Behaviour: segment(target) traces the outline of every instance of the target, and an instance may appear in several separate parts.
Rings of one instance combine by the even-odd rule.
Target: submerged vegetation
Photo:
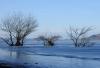
[[[70,27],[69,31],[67,31],[67,33],[69,37],[72,41],[75,47],[84,47],[93,45],[92,42],[89,41],[91,41],[87,35],[92,29],[89,27],[88,28],[86,27],[80,29],[76,28],[74,28]]]
[[[4,42],[10,46],[23,46],[24,42],[24,41],[28,35],[35,31],[35,30],[37,27],[38,26],[36,20],[35,21],[34,17],[30,16],[26,16],[21,14],[22,15],[18,14],[14,14],[16,15],[12,15],[7,17],[3,19],[1,29],[3,31],[6,33],[6,37],[1,37],[1,38]],[[79,28],[74,28],[70,27],[69,32],[67,29],[67,34],[70,39],[70,41],[71,39],[75,47],[82,47],[91,46],[92,44],[90,41],[89,36],[88,38],[87,33],[91,31],[91,28],[89,27],[78,29]],[[34,39],[42,41],[44,46],[47,47],[51,47],[55,45],[55,41],[56,41],[62,36],[56,35],[41,35],[36,38]]]
[[[1,27],[2,31],[6,32],[6,36],[8,37],[4,38],[2,37],[1,39],[10,46],[23,46],[24,41],[27,36],[31,33],[35,31],[35,29],[37,26],[36,19],[35,21],[34,17],[21,15],[17,14],[19,15],[13,15],[8,17],[4,19],[3,18],[2,25],[2,29]]]
[[[38,37],[35,39],[42,41],[43,41],[43,45],[46,47],[51,47],[55,45],[55,41],[56,41],[61,37],[57,35],[47,35],[49,36],[45,35],[42,35]]]

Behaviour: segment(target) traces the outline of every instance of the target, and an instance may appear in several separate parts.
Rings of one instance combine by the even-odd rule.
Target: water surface
[[[52,56],[46,55],[44,55],[40,54],[42,55],[34,54],[34,51],[33,53],[29,53],[25,51],[24,50],[22,47],[23,50],[15,49],[15,50],[11,48],[7,49],[9,48],[0,48],[0,60],[8,61],[11,62],[22,63],[28,65],[36,65],[41,67],[42,68],[99,68],[100,66],[100,61],[99,60],[87,59],[74,58],[70,57],[57,56],[53,55]],[[27,68],[32,68],[32,66],[31,66]],[[33,48],[29,48],[27,49],[31,49]]]

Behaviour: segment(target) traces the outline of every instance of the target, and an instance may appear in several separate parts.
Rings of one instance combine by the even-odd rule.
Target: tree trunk
[[[21,46],[21,43],[19,38],[17,38],[15,46]]]
[[[22,39],[20,44],[21,44],[22,47],[24,43],[24,39]]]

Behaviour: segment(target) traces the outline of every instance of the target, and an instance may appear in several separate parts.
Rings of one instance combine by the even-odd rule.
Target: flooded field
[[[14,47],[11,47],[7,48],[9,47],[4,47],[0,48],[0,59],[1,61],[5,61],[15,63],[26,65],[28,68],[98,68],[100,67],[100,63],[99,54],[97,59],[96,57],[92,58],[90,56],[90,58],[86,56],[87,57],[82,56],[85,54],[82,53],[78,55],[84,54],[80,57],[76,57],[74,54],[74,53],[70,55],[68,55],[72,52],[68,52],[64,51],[64,48],[60,47],[56,48],[58,47],[54,48],[47,48],[41,47],[37,46],[39,47],[20,47],[22,48],[18,47],[20,48],[16,47],[18,48]],[[59,52],[59,50],[62,50],[63,48],[63,53],[61,54],[56,52]],[[56,49],[56,50],[54,53],[53,50]],[[96,52],[95,52],[96,54],[98,53]],[[66,55],[63,54],[67,53],[66,54]],[[77,54],[76,52],[75,54]]]

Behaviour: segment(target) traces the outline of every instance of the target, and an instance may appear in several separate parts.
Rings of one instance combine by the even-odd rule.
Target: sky
[[[60,35],[65,36],[66,32],[66,31],[69,27],[70,26],[78,28],[85,27],[90,27],[90,26],[94,28],[93,33],[98,33],[96,34],[100,33],[100,4],[100,0],[0,0],[0,18],[1,18],[8,15],[8,14],[12,14],[14,12],[20,12],[26,14],[30,14],[36,18],[37,20],[37,22],[39,26],[37,29],[37,31],[33,34],[29,35],[32,37],[33,35],[37,35],[45,33],[49,33],[62,34]]]

